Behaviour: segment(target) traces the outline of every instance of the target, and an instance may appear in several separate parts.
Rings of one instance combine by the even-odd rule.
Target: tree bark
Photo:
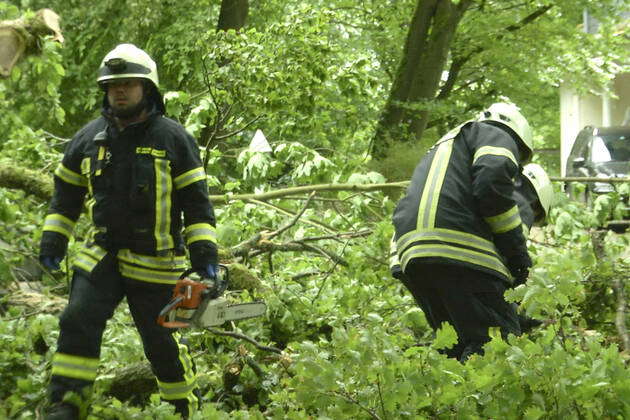
[[[15,20],[0,22],[0,76],[5,78],[9,77],[13,68],[22,56],[32,54],[39,52],[39,41],[41,37],[48,35],[53,35],[53,39],[59,42],[63,42],[63,38],[59,25],[59,16],[53,11],[49,9],[41,9],[32,17],[28,19],[22,18]]]
[[[456,3],[450,0],[418,0],[404,48],[402,58],[385,107],[377,126],[372,144],[372,156],[378,159],[386,156],[389,143],[404,136],[406,126],[410,131],[408,140],[417,139],[421,137],[427,122],[428,111],[415,109],[434,100],[445,65],[451,42],[461,19],[471,3],[471,0],[463,0]]]
[[[0,162],[0,187],[12,189],[18,189],[23,191],[30,195],[32,195],[43,201],[47,201],[52,197],[53,189],[53,183],[51,177],[33,170],[18,166],[9,161],[4,160]]]
[[[248,15],[249,6],[248,4],[248,0],[222,0],[217,29],[219,31],[226,31],[230,29],[239,30],[245,26]]]

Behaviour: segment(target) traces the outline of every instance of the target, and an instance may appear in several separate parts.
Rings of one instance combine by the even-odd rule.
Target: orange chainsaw
[[[261,301],[235,304],[231,304],[226,298],[221,296],[227,288],[230,273],[225,265],[219,265],[219,272],[214,280],[206,279],[197,282],[188,277],[196,271],[190,269],[186,270],[180,277],[175,286],[171,300],[160,312],[156,322],[160,325],[169,328],[178,328],[195,327],[202,328],[221,325],[225,322],[251,318],[263,315],[266,310],[266,304]]]

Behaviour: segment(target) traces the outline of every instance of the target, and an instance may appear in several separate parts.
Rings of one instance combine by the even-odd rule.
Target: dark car
[[[569,177],[630,178],[630,126],[604,127],[597,127],[587,126],[579,132],[568,158],[566,174]],[[602,194],[615,191],[619,183],[599,182],[587,182],[585,191],[582,195],[582,199],[589,201],[594,198],[593,194]],[[628,197],[625,197],[626,202],[625,217],[630,216],[630,209],[627,204]]]

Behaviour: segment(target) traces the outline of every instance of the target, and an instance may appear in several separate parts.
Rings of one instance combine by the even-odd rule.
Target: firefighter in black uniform
[[[553,190],[548,176],[542,167],[538,164],[530,163],[524,167],[522,172],[515,180],[515,186],[513,197],[518,207],[522,223],[522,227],[525,237],[529,237],[529,231],[532,226],[540,226],[545,223],[553,198]],[[434,331],[438,329],[442,323],[450,321],[449,314],[434,307],[432,312],[425,306],[423,295],[418,295],[413,297],[426,314],[428,323]],[[390,268],[393,277],[401,281],[412,293],[416,290],[402,271],[396,248],[396,244],[392,237],[389,262]],[[542,324],[540,320],[534,319],[518,312],[519,325],[523,334]],[[458,358],[461,354],[462,348],[460,344],[444,353],[451,357]]]
[[[49,269],[57,270],[84,204],[93,227],[74,263],[69,302],[60,318],[60,333],[52,364],[52,374],[49,391],[48,419],[69,419],[85,417],[91,387],[97,375],[103,330],[118,304],[126,297],[132,317],[141,337],[145,353],[156,377],[161,397],[174,405],[177,412],[187,418],[198,404],[194,366],[186,345],[179,334],[156,324],[157,314],[170,300],[174,284],[188,265],[185,251],[187,246],[192,267],[206,278],[216,277],[217,253],[214,212],[208,197],[206,178],[196,142],[181,125],[165,116],[155,63],[147,53],[131,44],[120,44],[104,57],[96,80],[104,92],[102,116],[90,122],[73,137],[55,174],[55,191],[44,223],[39,261]]]
[[[483,112],[477,120],[464,123],[449,132],[432,147],[414,170],[410,185],[395,209],[393,220],[395,231],[394,239],[402,270],[407,280],[406,284],[427,315],[428,320],[439,318],[432,313],[448,314],[448,320],[457,331],[459,342],[452,354],[465,361],[472,353],[483,353],[483,346],[489,339],[489,328],[499,327],[503,336],[521,333],[515,308],[504,300],[505,289],[525,282],[532,263],[528,253],[518,208],[514,199],[514,180],[523,164],[530,160],[532,152],[532,133],[529,124],[515,105],[497,102]]]

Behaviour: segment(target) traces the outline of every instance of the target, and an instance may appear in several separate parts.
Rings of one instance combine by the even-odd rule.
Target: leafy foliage
[[[486,354],[461,365],[437,351],[453,345],[457,336],[449,325],[433,334],[424,317],[402,285],[390,277],[387,266],[395,192],[321,192],[310,199],[295,195],[267,201],[236,201],[216,208],[219,238],[227,260],[237,259],[227,251],[255,236],[285,226],[303,209],[303,215],[279,236],[265,243],[272,251],[253,253],[238,261],[258,279],[259,286],[240,292],[243,299],[262,298],[269,305],[266,316],[224,327],[281,350],[281,354],[262,350],[248,342],[200,331],[187,331],[197,366],[203,401],[196,419],[417,418],[630,418],[628,356],[617,326],[619,295],[611,281],[619,278],[628,291],[630,234],[607,233],[595,240],[599,226],[618,214],[623,190],[619,194],[601,198],[589,207],[557,194],[558,204],[551,212],[549,226],[536,230],[529,247],[536,264],[529,283],[506,293],[522,311],[546,323],[523,337],[495,338],[486,346]],[[0,148],[4,158],[50,174],[59,160],[64,141],[95,113],[102,96],[94,84],[95,71],[104,53],[121,41],[144,45],[157,60],[168,113],[182,122],[199,139],[213,194],[235,195],[314,183],[376,183],[407,178],[424,149],[399,147],[376,173],[367,168],[370,137],[397,64],[415,1],[251,1],[249,25],[240,32],[215,32],[218,2],[185,0],[149,6],[139,1],[104,1],[86,6],[75,0],[0,2],[0,19],[16,18],[24,8],[52,7],[62,16],[67,43],[62,47],[46,40],[42,55],[21,62],[11,79],[0,81]],[[540,2],[480,2],[463,21],[452,53],[464,55],[481,46],[483,51],[471,58],[452,96],[434,106],[435,124],[428,135],[436,138],[451,120],[462,120],[491,95],[506,95],[523,105],[538,131],[537,145],[557,145],[557,86],[570,71],[583,86],[603,84],[610,76],[621,48],[606,10],[610,2],[562,0],[537,24],[499,41],[497,31],[543,6]],[[0,302],[0,418],[30,419],[42,407],[57,334],[56,316],[10,303],[10,292]],[[127,308],[120,306],[105,333],[100,372],[90,410],[94,417],[130,419],[176,418],[171,406],[160,401],[157,394],[123,402],[106,393],[121,366],[145,360]],[[16,268],[35,258],[45,205],[21,191],[0,189],[0,288],[4,293],[18,282]],[[48,274],[28,285],[48,297],[67,297],[67,265],[59,275]],[[605,30],[598,36],[583,34],[577,28],[580,12],[586,5],[603,20]],[[248,146],[255,129],[262,129],[271,143],[271,152],[252,151]],[[69,249],[71,261],[86,228],[82,218]],[[602,54],[602,62],[591,63],[593,49]],[[227,369],[237,371],[236,379],[228,380]]]

